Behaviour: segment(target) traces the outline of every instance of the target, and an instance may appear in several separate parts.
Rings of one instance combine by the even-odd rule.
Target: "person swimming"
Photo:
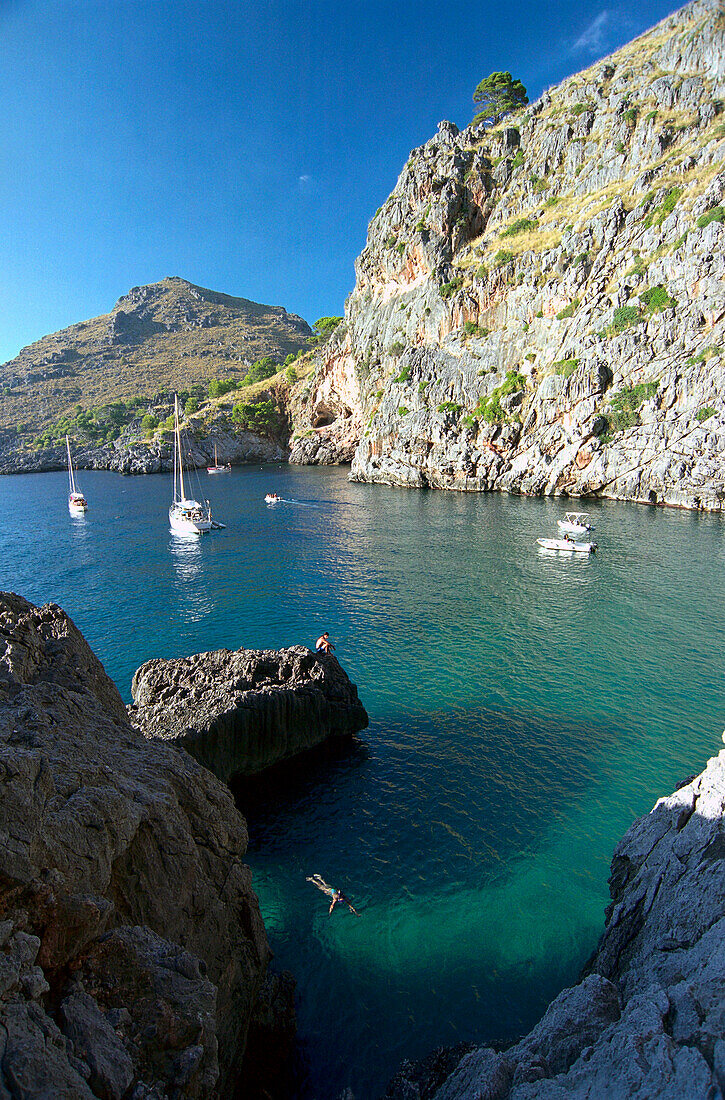
[[[316,887],[332,899],[327,915],[331,915],[336,904],[341,903],[345,903],[353,914],[360,915],[342,892],[326,883],[318,873],[314,875],[306,877],[306,881],[313,883]]]

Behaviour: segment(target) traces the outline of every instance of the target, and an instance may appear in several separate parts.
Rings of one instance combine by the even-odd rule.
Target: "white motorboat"
[[[175,430],[174,435],[174,462],[173,471],[174,477],[173,498],[169,511],[169,521],[172,532],[181,535],[200,535],[220,526],[212,521],[210,504],[207,500],[202,504],[194,499],[187,498],[185,494],[178,406],[178,399],[175,394],[174,405]]]
[[[224,465],[220,465],[218,462],[217,445],[215,441],[214,448],[215,454],[214,465],[207,467],[207,473],[212,474],[231,471],[231,463]]]
[[[66,434],[66,441],[68,461],[69,483],[69,491],[68,504],[70,515],[84,515],[87,510],[88,506],[86,499],[83,493],[76,487],[68,436]]]
[[[278,494],[275,493],[271,494],[266,494],[264,499],[266,503],[271,504],[279,502],[281,499]]]
[[[537,539],[538,545],[547,550],[590,554],[595,552],[597,548],[596,543],[577,540],[570,537],[562,538],[541,538]]]
[[[587,536],[593,529],[593,525],[589,521],[589,513],[585,512],[565,512],[565,518],[557,521],[559,529],[566,534],[571,535],[575,538],[582,538]]]

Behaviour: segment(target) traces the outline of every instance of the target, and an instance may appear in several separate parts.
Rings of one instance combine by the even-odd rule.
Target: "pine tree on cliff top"
[[[474,117],[473,122],[482,122],[486,125],[493,126],[497,124],[506,116],[529,102],[526,90],[521,81],[512,79],[511,72],[493,72],[478,84],[473,94],[473,101],[484,106]]]

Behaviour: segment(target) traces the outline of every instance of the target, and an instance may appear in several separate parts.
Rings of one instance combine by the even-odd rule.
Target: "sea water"
[[[611,851],[630,823],[720,749],[724,718],[725,522],[719,517],[600,501],[589,505],[600,550],[592,557],[540,552],[535,539],[554,535],[563,502],[502,496],[410,491],[349,483],[345,469],[242,468],[196,481],[196,495],[208,495],[225,530],[197,540],[179,540],[168,532],[169,479],[81,471],[78,479],[91,504],[85,519],[68,516],[64,473],[0,478],[0,583],[37,603],[56,601],[72,615],[128,702],[132,673],[143,660],[216,648],[307,646],[326,628],[370,715],[370,726],[347,753],[301,760],[257,789],[238,793],[251,827],[248,857],[277,966],[291,969],[297,980],[302,1097],[332,1100],[349,1084],[358,1100],[379,1096],[402,1058],[422,1056],[440,1044],[510,1040],[529,1029],[558,990],[575,981],[602,931]],[[328,917],[328,900],[304,879],[315,872],[345,891],[361,914],[339,907]],[[262,497],[276,490],[284,501],[267,507]]]

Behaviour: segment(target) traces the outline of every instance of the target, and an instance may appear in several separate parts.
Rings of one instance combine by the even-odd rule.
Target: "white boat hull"
[[[588,536],[591,531],[591,525],[586,526],[565,520],[558,520],[557,524],[560,530],[564,533],[571,535],[576,538],[582,538]]]
[[[173,505],[169,510],[169,521],[171,530],[175,533],[183,535],[200,535],[212,530],[213,524],[210,516],[201,514],[198,518]]]
[[[582,553],[589,554],[595,552],[597,548],[595,543],[554,538],[554,539],[539,538],[536,543],[544,549],[567,552]]]
[[[207,473],[212,474],[222,473],[231,471],[231,466],[213,466],[211,467],[207,467]]]
[[[71,502],[69,501],[68,507],[70,515],[85,515],[88,507],[87,503]]]

